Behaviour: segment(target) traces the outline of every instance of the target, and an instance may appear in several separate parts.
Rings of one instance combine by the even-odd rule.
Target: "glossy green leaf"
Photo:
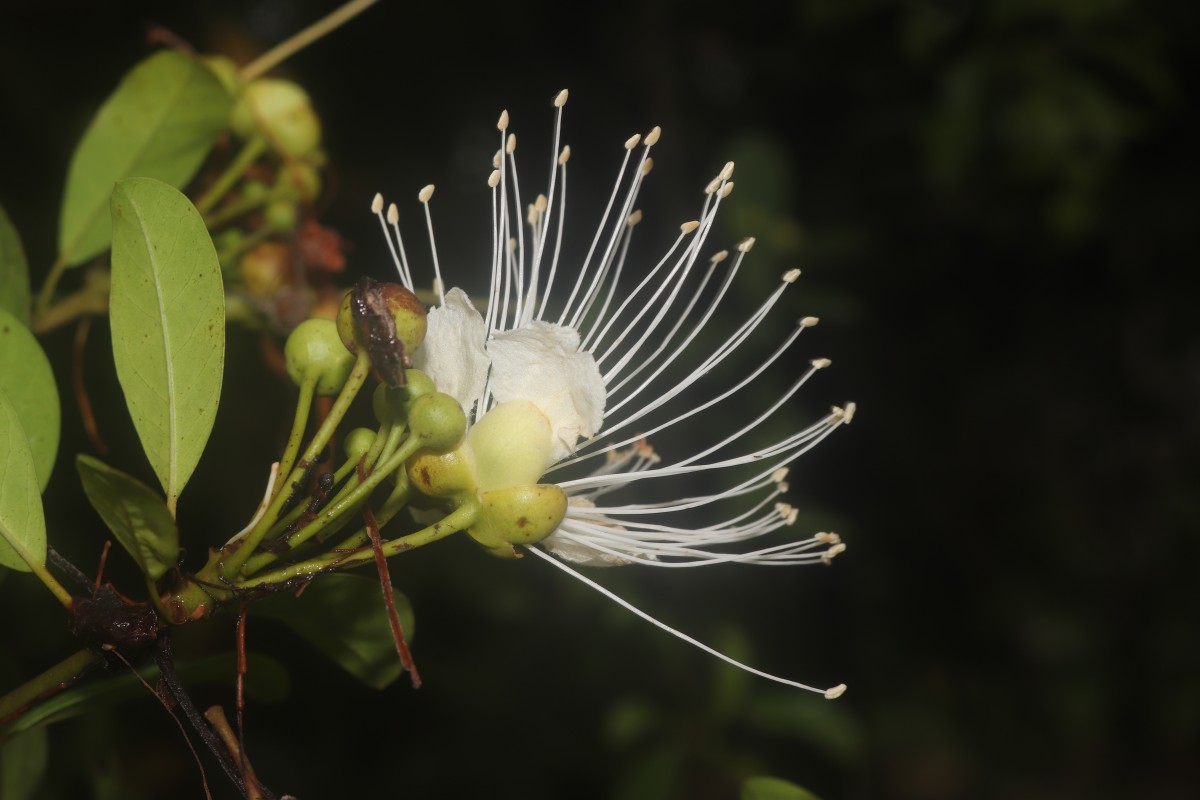
[[[0,736],[13,735],[72,718],[96,709],[139,698],[148,698],[151,694],[132,672],[124,671],[86,679],[38,704],[0,729]],[[280,703],[290,691],[289,679],[285,669],[275,659],[250,652],[247,657],[245,688],[249,696],[260,702]],[[176,663],[176,671],[183,685],[190,687],[200,684],[232,684],[236,676],[236,656],[232,652],[190,662]],[[160,673],[157,665],[153,664],[138,670],[138,675],[153,687]]]
[[[766,776],[755,776],[745,780],[741,786],[740,800],[818,800],[817,796],[806,790],[782,779]]]
[[[178,562],[179,548],[178,530],[174,519],[162,498],[142,482],[86,454],[78,454],[76,464],[86,496],[108,528],[118,541],[131,555],[145,574],[152,580],[156,580],[173,567]]]
[[[30,571],[27,559],[44,566],[46,558],[46,536],[44,516],[34,462],[20,418],[4,390],[0,388],[0,565],[23,571]]]
[[[82,262],[109,248],[111,230],[107,204],[115,182],[128,177],[140,176],[156,178],[177,187],[183,187],[197,172],[220,132],[227,126],[232,100],[213,73],[197,59],[177,51],[163,50],[135,65],[101,107],[74,152],[68,174],[59,228],[59,258],[71,266]]]
[[[0,310],[7,310],[27,327],[30,321],[30,294],[28,266],[20,238],[2,206],[0,206]]]
[[[49,752],[47,731],[43,729],[26,732],[7,741],[0,748],[0,800],[34,800],[37,789],[48,763]]]
[[[0,308],[0,384],[21,421],[34,461],[39,489],[44,490],[54,466],[60,435],[60,404],[53,373],[48,360],[34,336],[17,318],[6,310]]]
[[[190,201],[170,185],[149,178],[131,178],[118,183],[112,194],[113,241],[110,310],[115,365],[130,413],[148,458],[166,493],[168,507],[174,510],[178,496],[194,470],[213,427],[220,395],[224,358],[224,290],[216,253],[203,221]]]
[[[334,574],[317,578],[298,598],[288,593],[274,594],[251,605],[252,613],[281,620],[312,645],[367,685],[381,690],[401,676],[402,669],[390,628],[383,596],[378,579],[348,574]],[[415,617],[407,598],[400,592],[393,590],[396,606],[406,638],[411,641]]]

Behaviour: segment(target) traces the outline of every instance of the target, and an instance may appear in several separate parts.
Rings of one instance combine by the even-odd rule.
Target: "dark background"
[[[860,416],[798,464],[791,480],[803,530],[834,527],[851,545],[832,569],[621,570],[597,576],[648,611],[769,670],[823,685],[851,685],[836,704],[736,675],[535,562],[496,562],[461,541],[399,559],[392,572],[417,609],[416,656],[427,685],[371,692],[268,623],[252,627],[251,647],[282,661],[292,677],[288,701],[248,707],[247,745],[266,784],[301,796],[731,798],[746,774],[778,774],[827,798],[1192,797],[1200,784],[1200,656],[1196,626],[1200,348],[1191,311],[1196,302],[1195,105],[1184,76],[1195,67],[1196,6],[1188,2],[1116,0],[705,2],[559,6],[522,0],[482,7],[384,2],[280,70],[310,90],[334,172],[320,217],[348,239],[350,275],[389,270],[368,201],[380,189],[417,222],[416,190],[433,181],[443,270],[487,256],[485,177],[497,112],[511,110],[528,183],[547,149],[554,92],[570,87],[565,138],[573,147],[573,219],[581,226],[601,204],[624,137],[658,123],[665,130],[646,198],[648,242],[661,242],[698,207],[699,191],[727,158],[738,161],[737,186],[713,246],[758,235],[751,272],[770,278],[795,265],[805,270],[786,310],[823,318],[801,350],[836,362],[798,401],[802,412],[854,398]],[[223,51],[244,62],[332,8],[333,2],[147,3],[8,3],[0,14],[0,198],[23,237],[36,287],[53,257],[57,212],[71,147],[121,75],[148,52],[147,25],[161,25],[204,52]],[[201,797],[196,769],[175,727],[150,697],[52,728],[52,766],[44,797]],[[214,445],[179,508],[196,550],[242,526],[290,412],[289,388],[263,375],[250,338],[235,334]],[[9,576],[0,587],[2,647],[31,675],[71,650],[57,607],[27,578]],[[68,405],[59,462],[47,496],[51,542],[90,572],[103,536],[81,500],[70,457],[88,446]],[[100,325],[89,353],[93,400],[116,448],[111,462],[146,473],[120,406]],[[217,619],[188,646],[228,647],[233,622]],[[43,340],[67,388],[70,331]],[[233,703],[227,685],[196,687],[200,703]],[[206,761],[218,798],[231,793]]]

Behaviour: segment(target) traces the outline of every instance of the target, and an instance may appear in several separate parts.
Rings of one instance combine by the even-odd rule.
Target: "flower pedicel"
[[[549,188],[525,208],[525,225],[516,216],[523,207],[507,111],[499,119],[500,144],[487,182],[492,191],[490,288],[482,314],[460,288],[444,289],[429,206],[433,185],[420,190],[432,252],[436,304],[429,312],[425,342],[411,354],[413,364],[460,404],[469,424],[465,440],[451,452],[421,454],[409,462],[409,478],[425,495],[481,509],[467,533],[497,555],[518,556],[515,545],[544,559],[668,632],[742,669],[780,683],[837,698],[846,685],[823,690],[755,670],[657,621],[567,565],[688,567],[730,562],[775,565],[828,563],[846,547],[833,532],[755,549],[729,550],[794,523],[797,511],[777,498],[786,491],[786,466],[853,417],[855,404],[836,407],[813,424],[767,446],[749,451],[738,445],[830,360],[815,358],[784,393],[754,419],[681,459],[664,461],[648,446],[647,437],[711,410],[743,390],[780,359],[814,317],[803,317],[770,355],[731,386],[703,401],[693,401],[705,376],[739,350],[800,272],[791,269],[761,305],[714,349],[696,346],[697,337],[714,318],[754,240],[705,256],[702,251],[720,206],[733,190],[731,162],[707,186],[699,218],[682,224],[676,240],[647,272],[628,275],[631,237],[641,217],[634,204],[653,163],[650,155],[661,129],[628,138],[620,171],[583,263],[577,266],[560,258],[566,208],[569,146],[559,147],[566,89],[557,95]],[[618,489],[701,472],[718,472],[725,487],[710,494],[638,503],[609,500]],[[404,288],[416,290],[398,222],[398,210],[377,194],[371,207],[380,220]],[[740,495],[756,499],[750,510],[701,527],[679,526],[680,516]],[[687,407],[660,420],[656,413],[680,402]],[[697,425],[694,441],[714,427]]]

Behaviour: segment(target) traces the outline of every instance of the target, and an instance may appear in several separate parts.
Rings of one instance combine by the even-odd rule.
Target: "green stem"
[[[91,649],[81,649],[62,661],[4,695],[0,696],[0,724],[19,714],[42,698],[70,684],[88,669],[93,666],[103,663],[103,656]]]
[[[297,578],[314,576],[323,572],[353,568],[374,561],[374,555],[370,546],[347,554],[336,552],[328,553],[243,582],[239,588],[251,588],[265,585],[280,584]],[[397,539],[386,542],[381,546],[385,557],[390,557],[439,540],[469,527],[475,522],[479,509],[478,503],[465,503],[438,522],[421,530]]]
[[[294,420],[280,464],[278,474],[287,476],[291,473],[307,424],[311,409],[311,402],[320,376],[316,374],[310,374],[305,376],[300,385]],[[281,491],[282,484],[277,484],[275,488],[276,495]]]
[[[366,501],[374,490],[389,474],[403,467],[405,461],[415,453],[423,444],[419,437],[414,436],[405,441],[392,455],[360,483],[354,484],[357,478],[351,478],[351,490],[342,492],[311,522],[291,535],[288,540],[289,549],[301,544],[330,527],[339,524],[343,518]],[[266,552],[257,554],[246,563],[246,574],[250,574],[277,560],[279,556],[273,553]]]
[[[53,576],[41,561],[37,560],[25,547],[2,526],[0,526],[0,536],[17,555],[23,560],[30,570],[62,604],[65,608],[70,609],[73,602],[73,597]]]
[[[241,79],[247,83],[259,77],[308,45],[318,40],[348,21],[376,2],[378,0],[352,0],[320,20],[276,46],[243,68],[240,73]]]
[[[34,312],[34,318],[43,316],[49,308],[55,289],[67,266],[64,259],[61,255],[52,265],[38,296]]]
[[[239,571],[277,520],[280,511],[327,443],[371,371],[371,362],[369,356],[363,348],[358,354],[355,364],[346,382],[322,424],[290,474],[283,483],[284,488],[275,495],[267,511],[246,537],[239,541],[234,552],[225,557],[221,573],[227,579],[232,579]]]
[[[262,136],[256,135],[245,143],[235,159],[229,164],[216,181],[195,203],[195,207],[202,215],[206,215],[227,193],[259,156],[266,150],[267,142]]]
[[[274,193],[270,193],[255,197],[245,197],[205,216],[204,221],[207,228],[211,231],[240,216],[270,203],[275,199]]]

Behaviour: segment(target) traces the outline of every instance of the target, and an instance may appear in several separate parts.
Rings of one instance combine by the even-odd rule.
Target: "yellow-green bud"
[[[385,383],[379,383],[372,396],[372,407],[377,420],[382,423],[390,419],[407,419],[408,408],[418,398],[437,390],[433,382],[423,371],[408,368],[405,372],[407,381],[404,387],[393,387]]]
[[[560,487],[550,484],[535,484],[510,487],[486,492],[482,494],[480,512],[477,520],[468,531],[469,535],[494,554],[503,556],[513,553],[513,549],[504,545],[531,544],[541,541],[554,532],[562,522],[567,510],[567,496]]]
[[[347,459],[357,460],[368,452],[375,440],[376,432],[368,428],[360,427],[354,429],[347,434],[343,443],[343,448]]]
[[[549,420],[528,400],[512,400],[492,408],[470,430],[467,440],[475,461],[479,490],[485,491],[526,484],[536,484],[549,465],[551,449],[551,432]]]
[[[300,158],[314,151],[320,142],[321,126],[306,92],[294,82],[265,78],[256,80],[245,86],[234,107],[231,117],[231,128],[240,138],[249,138],[259,131],[274,148],[284,155],[293,158]]]
[[[321,188],[321,179],[318,169],[310,163],[296,161],[289,161],[282,165],[277,174],[276,185],[283,196],[298,199],[310,204],[317,197]]]
[[[475,488],[474,468],[468,451],[463,447],[445,452],[423,450],[408,460],[407,471],[411,484],[418,490],[429,497],[463,499],[474,494]]]
[[[424,447],[435,450],[448,450],[457,446],[463,439],[466,429],[466,416],[458,402],[452,396],[439,392],[433,392],[421,396],[412,402],[408,410],[408,424],[413,436],[419,437]]]
[[[353,367],[355,359],[345,348],[338,337],[335,323],[326,319],[308,319],[296,327],[288,337],[284,349],[285,360],[288,374],[297,385],[302,384],[306,378],[317,377],[316,392],[322,395],[333,395],[340,391],[344,385]]]
[[[396,333],[403,343],[405,350],[410,354],[422,344],[427,332],[426,310],[416,295],[398,284],[387,282],[373,283],[373,289],[378,291],[383,302],[394,320]],[[352,306],[355,290],[350,290],[344,297],[337,316],[338,332],[347,348],[355,354],[362,343],[362,334],[355,322]]]
[[[299,215],[296,203],[292,200],[274,200],[267,205],[264,211],[265,220],[269,228],[276,230],[289,230],[295,227]]]

